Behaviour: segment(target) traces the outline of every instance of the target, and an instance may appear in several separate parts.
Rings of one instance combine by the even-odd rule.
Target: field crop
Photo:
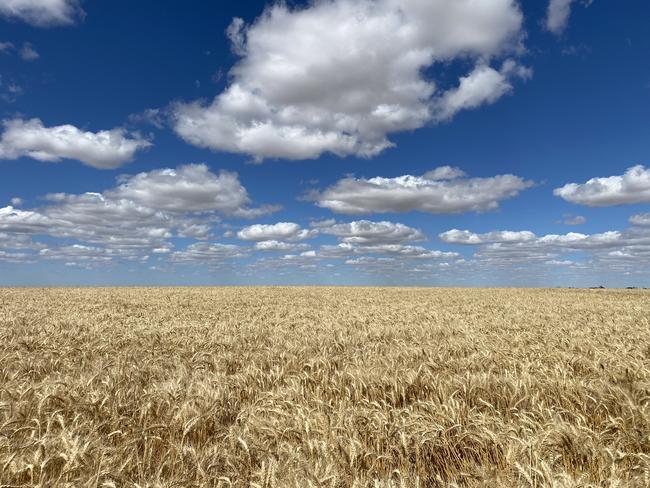
[[[243,288],[0,289],[0,486],[81,487],[481,487],[650,487],[650,294],[644,291],[367,288]]]

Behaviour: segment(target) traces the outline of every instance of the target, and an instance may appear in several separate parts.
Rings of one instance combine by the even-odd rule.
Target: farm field
[[[638,290],[578,290],[240,287],[220,288],[0,289],[0,487],[82,487],[482,487],[645,487],[650,486],[650,293]]]

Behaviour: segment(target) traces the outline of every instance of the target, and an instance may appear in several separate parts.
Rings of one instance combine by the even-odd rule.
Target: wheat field
[[[4,289],[0,289],[0,486],[5,487],[479,487],[645,487],[650,486],[650,294],[644,291],[368,288],[239,288]]]

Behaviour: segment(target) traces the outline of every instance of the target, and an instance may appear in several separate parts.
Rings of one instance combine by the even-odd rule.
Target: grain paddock
[[[0,486],[78,487],[376,487],[497,486],[528,487],[650,486],[650,293],[640,290],[614,290],[235,287],[229,288],[0,289]]]

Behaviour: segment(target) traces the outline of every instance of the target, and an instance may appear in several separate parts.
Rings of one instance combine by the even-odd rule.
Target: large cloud
[[[80,8],[78,0],[0,0],[0,15],[12,19],[19,19],[33,25],[37,26],[66,25],[74,23],[77,18],[83,15],[83,10]]]
[[[626,204],[645,203],[650,202],[650,170],[641,165],[637,165],[628,169],[623,175],[593,178],[583,184],[571,183],[554,190],[554,194],[571,203],[595,207],[602,207]]]
[[[522,14],[515,0],[331,0],[311,2],[306,8],[292,8],[283,3],[275,4],[249,27],[236,18],[228,31],[234,51],[243,58],[232,70],[230,86],[208,105],[198,102],[176,105],[173,110],[175,131],[189,143],[208,148],[252,155],[259,160],[266,158],[310,159],[329,151],[340,156],[353,155],[370,157],[393,145],[388,134],[419,128],[431,121],[449,119],[458,111],[493,102],[512,90],[511,79],[530,76],[530,72],[509,58],[497,70],[491,66],[495,59],[518,53],[522,36]],[[430,67],[455,60],[474,63],[469,73],[461,78],[457,88],[440,89],[432,78]]]
[[[486,178],[466,178],[459,176],[463,173],[453,168],[442,167],[451,173],[442,179],[436,172],[441,173],[441,167],[422,176],[405,175],[393,178],[376,177],[368,179],[347,177],[321,192],[317,192],[309,196],[320,206],[341,214],[361,214],[418,211],[436,214],[447,214],[474,211],[484,211],[496,209],[501,200],[516,196],[523,190],[530,187],[533,183],[513,175],[502,175]]]
[[[132,160],[137,151],[151,146],[150,142],[137,135],[130,135],[123,129],[118,128],[96,132],[83,131],[72,125],[63,125],[51,127],[45,127],[39,119],[24,120],[20,119],[4,121],[4,131],[0,139],[0,159],[16,159],[22,157],[27,157],[46,162],[57,162],[63,159],[70,159],[77,160],[89,166],[101,169],[110,169],[118,167]]]

